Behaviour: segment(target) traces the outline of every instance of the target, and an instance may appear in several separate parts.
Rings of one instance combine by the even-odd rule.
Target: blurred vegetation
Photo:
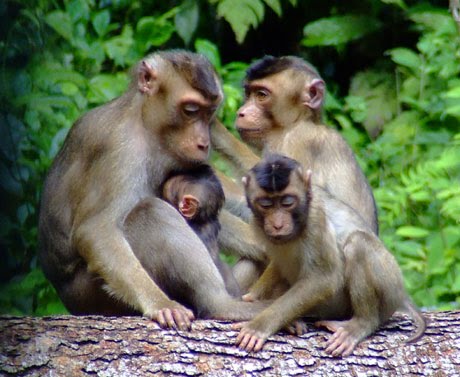
[[[239,0],[130,1],[126,0],[6,0],[0,4],[0,160],[1,224],[0,313],[41,315],[65,312],[64,308],[39,268],[36,257],[38,204],[44,176],[71,125],[82,113],[119,95],[127,85],[126,70],[146,53],[165,48],[185,48],[205,53],[223,78],[226,100],[220,115],[230,128],[242,99],[240,84],[248,63],[266,54],[280,55],[295,54],[304,57],[316,65],[327,82],[329,90],[325,112],[327,123],[339,129],[350,143],[373,187],[378,205],[382,239],[397,258],[403,270],[408,289],[419,306],[438,309],[460,308],[460,31],[448,11],[446,1],[370,0],[353,1]]]

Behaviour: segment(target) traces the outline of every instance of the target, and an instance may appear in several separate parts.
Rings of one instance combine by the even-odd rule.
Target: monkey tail
[[[404,310],[411,316],[416,325],[417,329],[414,334],[407,339],[405,343],[411,343],[415,342],[421,338],[424,334],[427,326],[427,321],[418,308],[409,300],[406,302]]]

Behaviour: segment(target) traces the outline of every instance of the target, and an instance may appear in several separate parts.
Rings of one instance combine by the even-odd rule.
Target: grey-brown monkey
[[[415,341],[423,335],[426,325],[424,318],[412,302],[405,291],[401,272],[395,259],[361,217],[350,207],[333,197],[323,188],[312,183],[311,170],[305,171],[299,163],[287,157],[275,154],[268,156],[258,164],[243,178],[248,204],[254,215],[252,224],[261,242],[265,243],[270,262],[266,270],[244,298],[249,301],[264,299],[276,299],[273,303],[248,323],[244,324],[236,340],[240,347],[248,351],[259,351],[268,337],[303,316],[313,317],[319,320],[316,324],[327,328],[334,333],[327,342],[326,351],[335,356],[346,356],[352,353],[358,343],[373,332],[397,310],[408,311],[418,326],[417,332],[407,341]],[[273,295],[280,286],[284,288],[284,293]],[[302,333],[304,327],[296,326],[298,333]]]

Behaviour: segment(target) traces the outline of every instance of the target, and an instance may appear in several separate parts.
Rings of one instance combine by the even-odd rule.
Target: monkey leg
[[[233,274],[240,288],[243,293],[247,293],[249,289],[259,278],[262,274],[266,266],[266,264],[262,262],[257,262],[253,260],[245,258],[240,258],[234,266],[233,269]]]
[[[347,356],[352,353],[358,343],[377,329],[378,326],[389,318],[399,306],[399,302],[403,299],[402,277],[400,276],[399,269],[394,258],[385,248],[382,243],[374,233],[362,231],[354,231],[348,238],[343,248],[345,257],[345,277],[349,292],[353,314],[351,319],[344,321],[320,321],[315,324],[319,326],[324,326],[334,333],[328,341],[326,347],[326,352],[330,353],[335,356]]]
[[[247,303],[235,300],[230,296],[225,287],[224,281],[205,246],[179,213],[172,206],[157,198],[143,200],[129,215],[125,224],[127,238],[134,252],[142,265],[159,287],[172,299],[193,309],[198,317],[205,318],[240,320],[250,319],[264,307],[259,303]]]
[[[59,296],[70,313],[77,315],[87,315],[94,314],[110,316],[133,315],[139,315],[140,313],[109,294],[104,288],[105,283],[103,279],[92,273],[87,270],[86,266],[81,266],[75,273],[70,281],[54,286],[58,287]]]

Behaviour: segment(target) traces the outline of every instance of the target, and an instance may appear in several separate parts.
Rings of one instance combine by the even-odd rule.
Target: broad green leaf
[[[104,48],[106,52],[107,56],[114,60],[117,65],[122,66],[127,65],[127,59],[129,51],[132,46],[134,42],[133,35],[133,31],[130,25],[126,25],[123,29],[122,34],[118,36],[114,37],[110,39],[104,43]]]
[[[65,82],[61,83],[61,93],[67,96],[72,96],[76,94],[79,90],[77,86],[74,83],[70,82]]]
[[[221,68],[221,62],[218,47],[213,43],[207,40],[203,39],[197,39],[195,42],[195,48],[196,52],[202,54],[208,58],[212,64],[216,69],[216,70],[220,70]]]
[[[378,29],[381,25],[380,21],[374,18],[366,16],[349,14],[349,15],[338,16],[320,19],[307,24],[304,28],[303,32],[305,36],[301,43],[306,46],[339,46],[360,38]]]
[[[443,97],[448,98],[460,98],[460,86],[456,86],[446,92],[443,96]]]
[[[444,32],[444,33],[456,35],[457,32],[455,22],[452,16],[443,8],[434,8],[430,11],[419,11],[417,7],[415,10],[409,13],[409,18],[416,23],[424,28],[438,32]]]
[[[282,11],[281,4],[279,0],[263,0],[280,18],[282,14]]]
[[[387,51],[390,55],[392,60],[397,64],[410,68],[415,73],[419,72],[422,65],[422,62],[418,54],[409,49],[405,48],[397,48]]]
[[[136,42],[141,42],[144,46],[145,50],[147,50],[152,46],[160,46],[167,42],[171,37],[175,30],[175,28],[171,21],[163,17],[159,18],[152,17],[144,17],[139,20],[136,27]]]
[[[177,32],[184,41],[187,46],[190,42],[192,37],[198,25],[199,17],[199,9],[198,4],[196,0],[185,0],[181,6],[179,12],[175,16],[175,24]]]
[[[423,228],[412,226],[401,226],[403,227],[399,227],[396,231],[396,234],[402,237],[415,238],[423,238],[429,235],[429,231]]]
[[[72,23],[69,14],[59,10],[55,10],[47,14],[45,18],[48,25],[52,27],[55,31],[68,41],[72,41]]]
[[[104,10],[95,14],[92,19],[92,24],[97,34],[101,37],[102,37],[107,33],[109,24],[110,24],[110,13],[108,10]]]
[[[261,0],[223,0],[219,2],[217,9],[217,13],[219,17],[223,17],[230,25],[236,36],[237,42],[241,44],[243,42],[250,27],[255,27],[264,19],[264,7]]]
[[[67,1],[66,9],[66,13],[69,14],[73,22],[76,22],[80,20],[85,20],[85,21],[89,20],[90,10],[88,5],[88,1],[84,0],[72,0],[68,2]]]
[[[128,80],[125,74],[120,73],[116,75],[102,74],[96,76],[91,79],[89,85],[88,100],[92,103],[98,104],[107,102],[120,95],[127,88]]]
[[[388,4],[392,4],[398,6],[403,9],[407,9],[407,5],[405,4],[403,0],[380,0],[384,3]]]

